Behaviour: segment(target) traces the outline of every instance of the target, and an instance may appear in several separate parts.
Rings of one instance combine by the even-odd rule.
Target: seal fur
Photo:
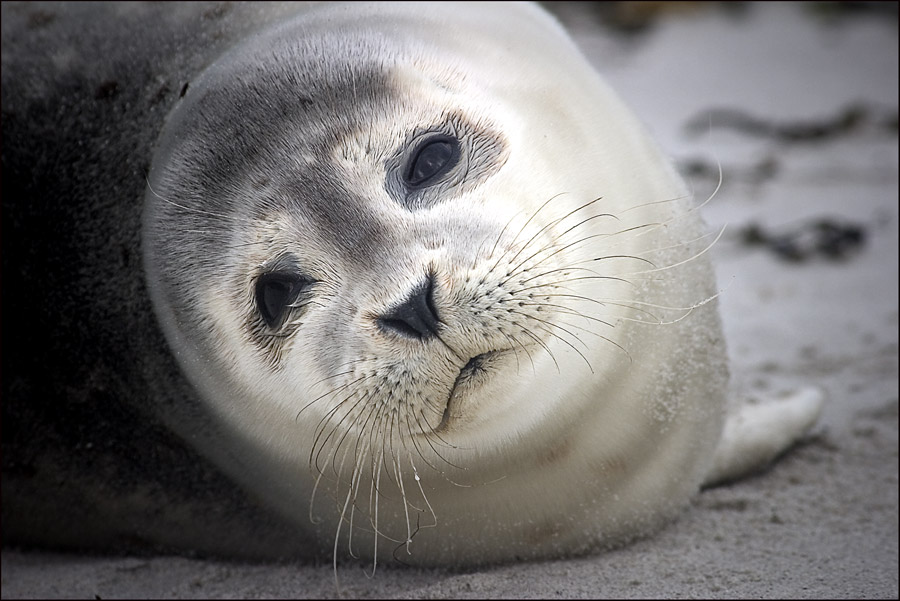
[[[558,25],[534,6],[433,5],[412,17],[402,5],[316,7],[240,41],[182,89],[156,145],[144,200],[143,257],[150,297],[173,355],[196,393],[157,403],[160,419],[299,532],[330,550],[428,564],[462,564],[581,553],[645,534],[676,513],[710,473],[729,478],[735,446],[720,445],[727,374],[712,271],[704,253],[711,243],[681,181],[629,113],[593,72]],[[450,156],[426,186],[412,175],[424,144]],[[802,428],[797,426],[775,447],[784,448]]]
[[[198,77],[167,123],[154,158],[146,200],[145,261],[153,299],[168,339],[189,377],[232,433],[230,443],[206,450],[231,476],[258,492],[301,526],[308,519],[311,491],[318,538],[375,558],[405,546],[404,561],[453,564],[555,555],[619,543],[656,526],[684,504],[706,473],[721,424],[726,377],[725,353],[713,302],[699,307],[716,293],[704,250],[708,243],[683,185],[625,108],[603,85],[555,22],[533,7],[431,7],[411,21],[402,6],[317,9],[238,46]],[[424,189],[402,184],[402,167],[422,137],[436,134],[459,140],[458,168]],[[265,324],[252,295],[261,277],[294,270],[304,285],[280,328]],[[419,289],[428,297],[400,329],[383,326]],[[244,459],[236,465],[215,454],[221,448]],[[551,86],[534,86],[557,66]]]

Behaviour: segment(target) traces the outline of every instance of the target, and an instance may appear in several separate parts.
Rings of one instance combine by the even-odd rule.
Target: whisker
[[[720,240],[727,226],[727,224],[720,229],[718,234],[712,242],[702,250],[694,255],[676,263],[652,270],[636,272],[629,275],[638,275],[648,273],[652,273],[669,270],[694,260],[706,253]]]
[[[579,342],[587,349],[587,345],[576,335],[570,332],[564,328],[552,322],[538,318],[533,315],[516,311],[512,311],[512,312],[523,316],[528,319],[535,321],[548,326],[554,327],[568,334],[574,338]],[[594,373],[593,368],[588,360],[581,351],[578,350],[574,345],[564,338],[552,331],[541,326],[536,326],[570,347],[583,359],[588,366],[591,372]]]

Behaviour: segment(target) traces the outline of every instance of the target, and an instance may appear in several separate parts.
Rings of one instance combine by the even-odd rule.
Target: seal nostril
[[[421,339],[430,335],[430,332],[423,332],[423,330],[418,324],[414,325],[403,319],[379,318],[378,323],[383,329],[392,331],[407,337]]]
[[[429,273],[428,279],[421,285],[417,287],[405,301],[377,318],[378,325],[384,330],[410,338],[424,340],[437,336],[440,324],[433,297],[434,279]]]

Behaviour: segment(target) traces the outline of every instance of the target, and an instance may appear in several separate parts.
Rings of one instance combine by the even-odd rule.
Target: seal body
[[[162,6],[149,3],[2,3],[2,374],[3,543],[79,548],[189,550],[230,555],[302,554],[309,545],[196,452],[190,441],[215,430],[160,334],[146,289],[141,257],[141,214],[152,150],[166,117],[194,76],[235,42],[269,20],[282,17],[285,7],[205,3]],[[171,425],[184,424],[183,439]]]
[[[712,243],[681,181],[633,117],[593,71],[557,23],[534,5],[353,4],[310,7],[188,6],[137,34],[152,7],[3,6],[4,366],[4,524],[19,521],[36,495],[45,494],[40,517],[4,532],[4,540],[65,543],[78,538],[101,545],[147,542],[228,554],[251,531],[256,555],[302,554],[318,548],[427,564],[462,564],[582,553],[645,535],[678,511],[709,475],[723,426],[727,372],[713,274],[704,252]],[[69,495],[85,520],[65,537],[51,531]],[[64,39],[54,27],[76,28],[56,10],[99,24]],[[107,44],[127,51],[88,65],[81,53]],[[9,344],[30,349],[10,360]]]

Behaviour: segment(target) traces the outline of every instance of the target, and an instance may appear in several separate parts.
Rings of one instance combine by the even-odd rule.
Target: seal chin
[[[442,419],[435,432],[447,431],[453,424],[466,414],[466,408],[471,405],[479,389],[494,375],[500,370],[500,364],[505,356],[511,353],[511,350],[492,350],[472,357],[461,369],[451,389]]]

